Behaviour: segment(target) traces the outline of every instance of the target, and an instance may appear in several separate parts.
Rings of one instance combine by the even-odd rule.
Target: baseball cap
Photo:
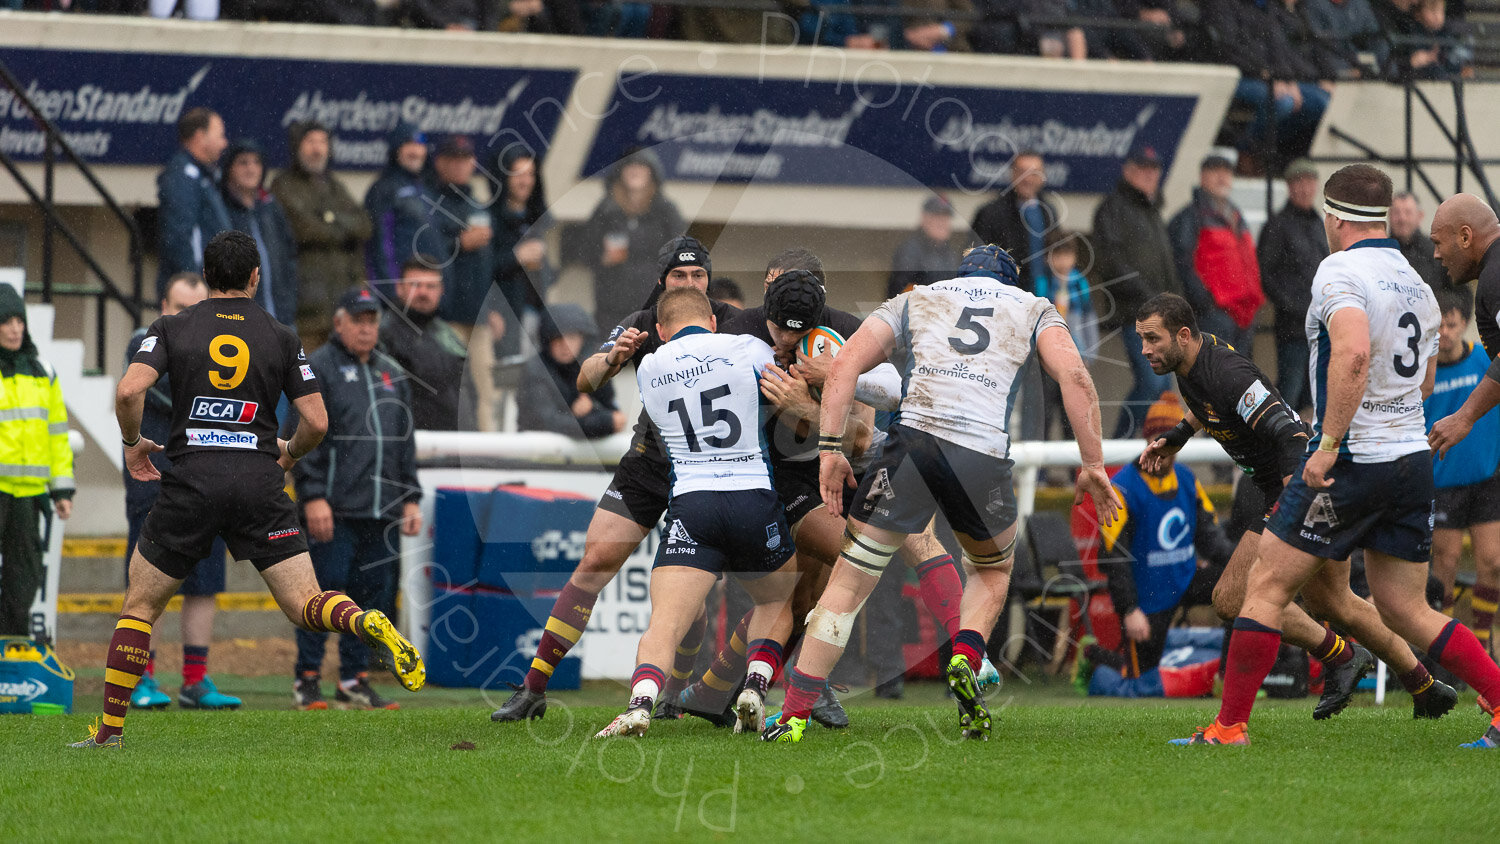
[[[366,287],[362,286],[349,289],[338,300],[337,308],[351,315],[357,315],[372,312],[378,312],[380,308],[379,299]]]
[[[683,235],[672,239],[663,244],[658,254],[659,281],[664,281],[667,275],[672,269],[682,266],[700,266],[712,277],[712,272],[710,256],[707,248],[695,238]]]
[[[472,140],[468,135],[458,134],[451,134],[442,137],[439,141],[436,148],[436,154],[440,156],[465,157],[475,155],[475,148]]]
[[[946,198],[939,195],[934,195],[929,197],[923,202],[922,209],[922,213],[949,216],[955,215],[954,208]]]
[[[1303,177],[1317,178],[1319,174],[1317,167],[1309,158],[1301,157],[1290,162],[1284,172],[1284,178],[1288,181]]]
[[[1127,162],[1139,166],[1162,167],[1162,159],[1153,146],[1143,144],[1139,144],[1131,148],[1126,158]]]
[[[1221,153],[1214,152],[1208,155],[1203,159],[1200,165],[1200,170],[1219,169],[1234,169],[1234,164],[1229,157]]]
[[[826,302],[825,290],[815,275],[805,270],[790,270],[776,277],[766,290],[764,302],[767,319],[782,328],[789,330],[807,330],[817,327],[824,311]]]

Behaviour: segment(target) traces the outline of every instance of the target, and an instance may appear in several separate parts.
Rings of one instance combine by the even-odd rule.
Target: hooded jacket
[[[387,165],[370,187],[364,199],[364,207],[372,222],[373,233],[365,249],[366,272],[371,280],[392,282],[399,277],[401,265],[415,253],[435,254],[436,246],[431,228],[424,226],[431,203],[436,195],[425,172],[411,173],[397,162],[400,146],[411,141],[422,142],[422,135],[411,124],[402,124],[387,138],[390,147]]]
[[[230,228],[230,220],[218,187],[219,175],[212,166],[199,163],[184,149],[180,148],[171,157],[157,178],[159,207],[158,232],[159,269],[157,283],[158,298],[165,293],[166,283],[173,275],[182,272],[202,273],[203,248],[215,234]]]
[[[69,441],[67,412],[56,372],[40,356],[27,328],[20,347],[16,352],[0,348],[0,492],[15,497],[32,497],[50,493],[53,499],[71,498],[74,492],[73,457]],[[24,322],[27,318],[25,304],[20,294],[9,285],[0,284],[0,323],[19,316]]]
[[[572,405],[580,394],[576,384],[582,361],[591,347],[590,342],[597,333],[597,327],[587,313],[577,305],[562,304],[551,307],[541,329],[541,349],[528,360],[517,403],[518,412],[517,425],[520,430],[539,430],[592,439],[608,436],[614,433],[613,415],[616,410],[613,384],[608,382],[590,394],[593,406],[590,412],[581,417],[573,414]],[[570,363],[561,363],[553,358],[548,347],[551,340],[569,333],[584,334],[585,341],[579,358]]]
[[[495,280],[513,313],[520,313],[527,308],[540,310],[545,300],[545,295],[555,276],[555,269],[544,259],[542,266],[530,271],[521,266],[514,253],[515,247],[524,240],[540,240],[546,238],[553,222],[546,214],[547,208],[541,160],[534,158],[536,182],[533,190],[523,209],[516,211],[509,207],[509,180],[506,176],[517,161],[526,156],[519,154],[506,155],[493,170],[500,185],[492,207],[494,214],[494,235],[493,239]]]
[[[310,355],[308,363],[321,380],[329,422],[328,431],[320,445],[294,466],[293,476],[299,501],[326,499],[336,517],[391,521],[401,517],[403,503],[420,499],[421,492],[416,473],[414,430],[407,410],[412,404],[410,380],[397,362],[377,349],[362,364],[334,334],[329,342]]]
[[[608,326],[617,324],[640,307],[658,279],[656,257],[662,243],[686,231],[686,225],[676,205],[663,195],[661,165],[653,154],[644,150],[627,156],[611,166],[605,181],[605,196],[572,240],[570,257],[589,266],[594,276],[594,316],[597,323]],[[655,192],[647,208],[638,216],[630,216],[614,197],[624,167],[635,163],[645,164],[651,171]],[[620,236],[626,238],[628,253],[624,261],[611,267],[602,264],[605,237]]]
[[[292,164],[277,176],[270,187],[289,221],[296,242],[299,279],[299,315],[306,319],[326,321],[332,313],[334,302],[346,289],[365,284],[363,246],[371,233],[370,219],[341,181],[328,172],[316,176],[302,168],[295,155],[305,134],[316,126],[299,122],[289,129],[289,148],[292,152]]]
[[[1174,265],[1172,248],[1160,211],[1159,200],[1154,201],[1122,179],[1097,207],[1093,220],[1093,238],[1096,260],[1090,284],[1102,328],[1115,328],[1129,320],[1133,322],[1137,310],[1151,296],[1161,292],[1184,293]]]
[[[289,223],[279,203],[264,187],[264,167],[262,181],[251,206],[247,207],[233,194],[226,180],[221,189],[231,228],[249,234],[256,240],[261,256],[261,280],[254,300],[282,324],[295,328],[299,283],[296,261],[296,246]],[[238,155],[249,153],[259,156],[264,166],[265,157],[259,145],[249,139],[241,139],[228,146],[221,160],[221,171],[227,174]]]
[[[1209,313],[1216,310],[1223,313],[1242,329],[1248,328],[1265,299],[1261,286],[1260,271],[1253,238],[1239,210],[1228,200],[1218,201],[1201,188],[1194,188],[1192,202],[1174,216],[1169,226],[1178,274],[1184,289],[1184,294],[1201,321]]]

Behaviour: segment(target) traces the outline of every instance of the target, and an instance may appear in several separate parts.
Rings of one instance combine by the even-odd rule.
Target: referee
[[[151,327],[117,389],[116,404],[128,471],[139,481],[162,480],[161,492],[143,527],[130,566],[129,585],[107,657],[102,725],[73,748],[121,747],[128,700],[147,663],[152,625],[216,537],[222,537],[236,559],[249,560],[261,573],[282,610],[300,629],[357,634],[381,656],[406,689],[416,691],[426,680],[420,656],[380,611],[363,611],[343,593],[319,590],[295,508],[284,490],[284,472],[316,446],[328,428],[327,416],[315,374],[307,363],[296,334],[272,318],[253,299],[259,283],[259,251],[254,239],[240,231],[219,233],[204,249],[204,275],[210,298],[175,315],[159,318]],[[172,427],[165,449],[173,464],[164,477],[149,461],[150,454],[164,448],[139,434],[145,394],[158,379],[171,375]],[[275,409],[283,393],[295,405],[300,421],[290,441],[277,439]]]

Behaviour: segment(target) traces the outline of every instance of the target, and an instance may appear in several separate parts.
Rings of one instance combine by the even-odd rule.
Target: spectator
[[[1180,607],[1211,604],[1213,588],[1235,549],[1219,526],[1209,495],[1186,466],[1169,463],[1158,473],[1148,473],[1133,461],[1116,472],[1111,482],[1124,502],[1123,517],[1100,529],[1099,567],[1107,576],[1109,594],[1122,628],[1121,652],[1115,654],[1087,644],[1086,660],[1098,664],[1088,681],[1088,694],[1126,697],[1152,697],[1172,694],[1159,667],[1171,621]],[[1148,413],[1142,429],[1148,443],[1161,436],[1185,417],[1175,394],[1165,393]]]
[[[972,227],[978,243],[993,243],[1005,249],[1015,257],[1020,268],[1021,288],[1031,293],[1034,289],[1034,279],[1045,270],[1046,257],[1045,240],[1047,233],[1058,225],[1058,215],[1054,197],[1044,191],[1046,180],[1043,157],[1033,150],[1024,150],[1013,156],[1010,167],[1010,185],[992,201],[980,207],[974,218]]]
[[[960,256],[951,244],[954,209],[945,198],[934,194],[923,202],[918,229],[897,247],[892,260],[892,269],[888,279],[886,295],[892,297],[913,288],[953,278],[957,272]]]
[[[570,253],[589,267],[594,279],[594,316],[597,323],[608,326],[618,325],[629,315],[639,309],[655,287],[654,280],[658,278],[657,252],[661,244],[686,232],[686,226],[675,204],[662,194],[662,175],[659,162],[651,152],[644,150],[627,155],[612,167],[605,180],[605,195],[572,241]]]
[[[212,640],[217,595],[225,589],[226,547],[222,538],[216,538],[208,556],[196,564],[178,589],[183,598],[180,616],[183,657],[179,703],[183,708],[232,709],[241,705],[241,699],[219,692],[207,672],[207,660]],[[161,489],[161,480],[146,482],[135,480],[126,469],[124,475],[128,541],[125,557],[128,583],[128,562],[133,556],[141,528]],[[172,401],[169,376],[163,375],[147,392],[140,428],[141,435],[158,443],[166,443],[170,437]],[[175,314],[207,298],[208,290],[200,276],[183,272],[169,280],[160,308],[163,317]],[[154,647],[149,653],[144,674],[131,694],[131,707],[159,709],[170,705],[172,699],[163,692],[154,676]],[[129,342],[125,359],[127,367],[149,332],[146,326],[136,329]],[[151,463],[164,474],[172,464],[162,451],[150,455]]]
[[[1444,609],[1452,612],[1453,592],[1465,531],[1471,536],[1477,579],[1471,597],[1475,636],[1493,654],[1491,631],[1500,596],[1500,488],[1500,480],[1495,477],[1500,461],[1500,409],[1491,409],[1474,424],[1469,436],[1451,448],[1442,459],[1433,458],[1436,491],[1433,515],[1432,573],[1444,586]],[[1490,358],[1465,339],[1472,312],[1472,299],[1467,289],[1446,289],[1437,294],[1442,313],[1436,375],[1432,394],[1423,402],[1428,431],[1436,420],[1455,414],[1485,377]]]
[[[67,412],[57,376],[51,365],[41,359],[27,327],[26,306],[20,294],[11,285],[0,283],[0,465],[0,601],[0,635],[32,636],[31,608],[44,576],[39,518],[54,508],[58,517],[65,520],[71,515],[74,490],[73,457],[69,441]]]
[[[1139,30],[1116,27],[1102,26],[1098,27],[1085,27],[1082,31],[1084,36],[1087,58],[1094,58],[1148,61],[1153,60],[1153,53]],[[1106,21],[1115,21],[1135,17],[1124,10],[1124,5],[1116,0],[1069,0],[1070,13],[1078,16]]]
[[[154,18],[169,18],[174,16],[180,9],[184,17],[191,20],[208,21],[218,20],[220,13],[220,0],[150,0],[149,13]]]
[[[472,397],[465,401],[469,388],[465,377],[468,355],[466,345],[455,330],[437,315],[443,292],[443,278],[436,258],[417,254],[409,258],[402,267],[395,288],[397,307],[387,313],[381,324],[382,347],[401,365],[411,379],[414,401],[412,407],[413,424],[417,430],[470,430],[474,428]]]
[[[1209,154],[1200,165],[1200,186],[1194,190],[1191,203],[1171,219],[1168,229],[1172,242],[1177,273],[1202,329],[1217,336],[1248,356],[1253,356],[1253,324],[1256,313],[1265,300],[1253,238],[1241,212],[1230,199],[1234,174],[1233,164],[1223,155]]]
[[[334,304],[345,291],[364,286],[363,244],[371,235],[371,220],[340,180],[329,173],[330,133],[320,122],[295,123],[289,130],[289,147],[293,152],[292,165],[273,180],[272,191],[289,220],[297,246],[299,287],[297,326],[305,347],[311,351],[325,343]]]
[[[742,290],[734,280],[728,277],[716,277],[711,280],[706,294],[714,301],[723,302],[741,310],[745,309],[745,302]]]
[[[217,233],[229,228],[228,214],[218,188],[217,162],[227,145],[224,123],[219,115],[207,108],[188,109],[177,122],[177,134],[181,147],[169,160],[157,178],[159,205],[158,237],[159,255],[157,294],[163,296],[168,279],[181,272],[201,273],[203,246]]]
[[[1394,36],[1390,54],[1389,71],[1400,78],[1436,80],[1450,80],[1472,75],[1473,49],[1464,39],[1464,31],[1447,22],[1445,0],[1418,0],[1402,12],[1392,15],[1392,20],[1400,22],[1388,33]]]
[[[1211,33],[1204,58],[1212,62],[1235,65],[1243,73],[1234,96],[1236,102],[1256,110],[1256,118],[1239,144],[1242,154],[1259,152],[1274,120],[1277,140],[1276,155],[1284,159],[1303,155],[1328,103],[1330,93],[1312,82],[1318,78],[1318,69],[1293,48],[1270,7],[1272,0],[1263,6],[1253,0],[1205,0],[1200,6],[1202,23]],[[1271,167],[1275,162],[1261,162]],[[1274,110],[1270,100],[1274,94]]]
[[[1305,332],[1305,317],[1311,302],[1312,281],[1320,263],[1329,253],[1322,211],[1314,206],[1320,189],[1319,174],[1312,161],[1297,158],[1284,171],[1289,196],[1286,205],[1269,219],[1262,230],[1257,250],[1264,290],[1273,305],[1277,359],[1277,389],[1295,410],[1311,406],[1308,378],[1309,348]]]
[[[930,10],[931,17],[903,18],[900,43],[891,45],[906,49],[933,52],[966,52],[970,49],[967,37],[969,22],[965,20],[952,20],[947,17],[946,12],[955,11],[967,16],[974,9],[971,0],[912,0],[906,4],[909,8]]]
[[[1380,25],[1368,0],[1302,0],[1299,8],[1319,46],[1329,55],[1328,61],[1334,62],[1338,79],[1357,78],[1365,75],[1364,64],[1359,57],[1360,51],[1385,52],[1388,48],[1383,39]]]
[[[425,136],[412,124],[402,123],[388,138],[390,149],[388,163],[366,193],[363,206],[372,223],[373,234],[366,246],[366,273],[378,291],[387,297],[399,275],[401,267],[413,253],[435,254],[439,246],[430,227],[426,226],[429,211],[436,198],[425,173],[428,153]]]
[[[421,527],[413,429],[407,410],[413,403],[407,375],[396,361],[376,349],[380,322],[379,300],[366,288],[348,289],[335,306],[331,341],[309,356],[308,364],[321,380],[328,417],[328,431],[320,445],[293,467],[293,478],[309,538],[309,550],[320,587],[345,592],[363,607],[394,614],[400,555],[398,535],[417,536]],[[400,705],[381,696],[368,682],[369,649],[356,635],[344,634],[339,637],[340,682],[334,699],[342,708],[397,709]],[[328,708],[319,683],[327,634],[298,630],[294,694],[298,710]]]
[[[263,152],[252,140],[242,139],[229,146],[222,159],[224,179],[222,191],[231,229],[246,232],[255,240],[260,253],[260,281],[254,300],[276,319],[289,327],[295,327],[298,304],[299,281],[296,264],[296,248],[289,223],[278,202],[264,187],[265,170]]]
[[[485,12],[486,0],[402,0],[400,14],[414,27],[458,31],[473,31],[480,28]]]
[[[541,350],[528,361],[517,403],[519,429],[557,432],[576,438],[598,439],[623,431],[627,417],[615,407],[613,385],[607,383],[592,393],[581,393],[576,385],[581,365],[579,354],[589,340],[597,336],[597,326],[580,306],[564,304],[552,307],[541,328]]]
[[[555,269],[549,261],[545,239],[551,227],[542,179],[540,162],[532,153],[523,151],[505,155],[498,163],[494,176],[500,183],[495,204],[494,255],[494,276],[507,308],[504,319],[517,321],[516,329],[505,332],[497,353],[502,357],[517,355],[522,352],[523,324],[532,325],[544,306],[546,293],[555,278]]]
[[[1331,93],[1334,81],[1347,71],[1346,63],[1341,57],[1343,52],[1340,45],[1320,42],[1311,24],[1301,10],[1303,0],[1269,0],[1267,7],[1272,19],[1281,30],[1289,47],[1299,56],[1307,67],[1313,68],[1319,87],[1326,93]]]
[[[1036,277],[1035,294],[1049,299],[1066,321],[1074,342],[1086,365],[1091,366],[1096,357],[1099,343],[1099,329],[1091,298],[1088,280],[1078,267],[1080,236],[1063,228],[1055,228],[1047,233],[1046,250],[1046,269]],[[1061,390],[1055,380],[1046,378],[1040,391],[1045,398],[1043,423],[1037,439],[1048,439],[1055,420],[1060,424],[1064,439],[1072,439],[1073,435],[1063,407]],[[1028,382],[1025,386],[1029,391],[1032,387]]]
[[[1418,274],[1435,292],[1460,286],[1452,284],[1446,271],[1435,257],[1435,248],[1432,240],[1423,230],[1424,211],[1414,193],[1403,191],[1394,196],[1389,212],[1389,227],[1391,235],[1398,242],[1401,252]]]
[[[1182,293],[1182,286],[1176,274],[1171,243],[1160,210],[1159,189],[1163,163],[1153,147],[1139,145],[1130,152],[1122,168],[1122,178],[1096,209],[1093,219],[1093,238],[1096,262],[1091,286],[1097,301],[1101,327],[1118,328],[1134,381],[1122,404],[1113,435],[1116,440],[1133,436],[1151,403],[1172,387],[1170,375],[1155,375],[1141,350],[1141,342],[1135,330],[1134,317],[1140,306],[1153,295],[1163,292]]]

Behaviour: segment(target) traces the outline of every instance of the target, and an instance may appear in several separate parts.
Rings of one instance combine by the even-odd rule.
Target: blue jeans
[[[1126,439],[1135,437],[1140,431],[1146,414],[1152,404],[1160,398],[1161,394],[1174,388],[1171,374],[1158,375],[1152,370],[1141,349],[1141,341],[1136,331],[1133,319],[1128,319],[1121,325],[1121,337],[1130,366],[1134,382],[1122,404],[1113,435],[1113,439]]]
[[[1278,147],[1284,151],[1294,148],[1300,154],[1311,140],[1330,101],[1330,94],[1314,83],[1297,83],[1303,106],[1299,110],[1290,96],[1276,97],[1274,105],[1274,118],[1278,136]],[[1254,107],[1256,114],[1241,149],[1256,149],[1268,131],[1273,114],[1267,102],[1270,83],[1263,80],[1241,78],[1234,95],[1234,100]]]
[[[333,537],[327,542],[309,541],[309,551],[320,589],[343,591],[363,609],[377,609],[389,614],[393,613],[399,572],[399,530],[394,522],[376,519],[348,519],[335,517]],[[368,647],[354,634],[341,634],[338,645],[340,680],[351,680],[367,670],[370,656]],[[321,672],[327,634],[297,629],[296,634],[297,651],[296,677],[306,672]]]
[[[1312,406],[1308,381],[1308,370],[1310,354],[1307,342],[1304,338],[1296,338],[1277,342],[1277,388],[1287,403],[1296,411]]]

